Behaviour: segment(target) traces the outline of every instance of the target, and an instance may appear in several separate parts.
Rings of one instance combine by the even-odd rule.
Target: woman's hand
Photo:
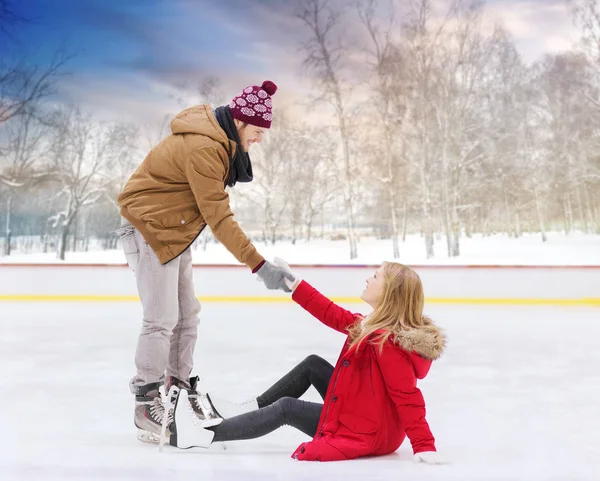
[[[300,283],[303,280],[293,274],[290,267],[288,263],[279,257],[274,257],[274,264],[279,267],[285,270],[289,274],[293,277],[293,280],[289,280],[288,278],[284,278],[284,280],[287,285],[293,292]]]
[[[422,452],[414,454],[413,459],[414,463],[438,464],[448,464],[450,460],[448,460],[438,453],[434,451],[429,451],[427,452]]]

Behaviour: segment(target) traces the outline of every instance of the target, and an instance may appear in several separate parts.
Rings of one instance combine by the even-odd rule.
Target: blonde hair
[[[419,276],[414,270],[407,266],[398,263],[387,262],[383,263],[383,276],[384,280],[383,289],[376,307],[371,316],[364,319],[364,323],[358,321],[348,329],[350,342],[350,349],[357,347],[369,336],[377,331],[383,331],[374,336],[371,342],[379,346],[380,353],[390,336],[411,329],[422,329],[436,333],[437,329],[429,318],[423,315],[424,295],[422,284]]]

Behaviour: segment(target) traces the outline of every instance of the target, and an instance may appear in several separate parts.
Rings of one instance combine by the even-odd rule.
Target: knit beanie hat
[[[250,86],[246,88],[237,96],[233,99],[229,105],[232,117],[240,121],[259,127],[270,128],[272,119],[272,101],[271,96],[274,95],[277,89],[277,85],[267,79],[260,87],[256,86]]]

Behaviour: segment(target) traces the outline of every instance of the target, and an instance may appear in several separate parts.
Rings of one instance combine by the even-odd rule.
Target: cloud
[[[555,53],[570,49],[580,36],[571,19],[571,15],[568,5],[562,0],[504,0],[489,3],[486,7],[487,13],[500,20],[508,32],[513,36],[518,49],[527,62],[532,62],[538,60],[546,53]]]
[[[94,2],[77,2],[73,6],[82,22],[89,27],[98,30],[103,30],[111,32],[113,38],[122,39],[135,43],[137,47],[155,48],[160,44],[161,38],[156,34],[161,32],[156,18],[148,15],[144,15],[139,11],[123,9],[121,4],[106,2],[102,3]]]
[[[105,117],[126,118],[140,123],[149,118],[161,118],[166,113],[176,113],[184,103],[190,105],[199,101],[197,86],[206,75],[217,75],[222,81],[220,88],[226,101],[247,85],[258,84],[267,79],[275,81],[280,87],[274,101],[276,106],[290,106],[296,108],[316,93],[311,72],[303,71],[302,64],[305,55],[300,49],[301,40],[306,38],[307,29],[293,16],[297,3],[280,0],[221,0],[217,2],[205,0],[172,0],[167,4],[149,0],[145,2],[118,3],[112,0],[104,4],[83,2],[77,9],[82,24],[97,32],[96,40],[107,44],[101,56],[88,59],[89,65],[77,80],[63,85],[61,89],[68,98],[75,99]],[[558,51],[570,47],[575,32],[566,6],[560,0],[488,1],[484,9],[489,18],[500,20],[512,35],[525,59],[531,62],[547,51]],[[342,34],[350,36],[348,62],[354,67],[348,74],[357,77],[367,69],[364,47],[368,41],[354,11],[349,10],[340,29]],[[434,16],[441,17],[449,4],[449,0],[433,0]],[[339,1],[329,0],[332,6],[340,5]],[[403,19],[403,13],[398,13],[398,20]]]
[[[82,7],[86,17],[94,17],[90,25],[113,32],[109,35],[111,46],[106,50],[115,52],[113,56],[105,55],[101,67],[127,75],[135,73],[152,82],[157,82],[191,95],[202,78],[207,75],[216,75],[222,78],[223,90],[232,96],[249,83],[258,83],[267,78],[276,77],[277,72],[287,69],[290,49],[282,45],[285,34],[281,30],[278,37],[274,32],[284,17],[269,10],[279,3],[271,1],[245,2],[224,2],[217,4],[185,0],[169,3],[169,13],[157,27],[157,18],[132,18],[132,12],[118,12],[109,6]],[[120,50],[115,37],[124,39]],[[154,11],[154,16],[160,16],[162,12]]]
[[[234,24],[239,25],[248,25],[252,24],[258,27],[257,31],[264,25],[259,22],[267,19],[273,15],[291,17],[298,3],[297,1],[283,0],[220,0],[218,3],[218,10],[231,19]],[[180,0],[180,4],[187,8],[193,7],[200,9],[204,9],[216,5],[212,0]]]
[[[81,73],[64,79],[59,86],[58,96],[66,103],[80,105],[84,110],[100,120],[129,122],[139,124],[158,119],[168,113],[174,113],[180,110],[172,92],[162,84],[153,82],[138,75],[121,75],[113,78],[99,77],[93,74]]]

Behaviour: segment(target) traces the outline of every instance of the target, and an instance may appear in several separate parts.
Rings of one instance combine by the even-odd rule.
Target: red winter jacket
[[[444,335],[438,330],[436,335],[416,328],[390,337],[380,355],[378,346],[363,342],[357,351],[348,352],[348,342],[345,343],[330,381],[317,431],[312,441],[301,444],[291,456],[296,459],[324,461],[345,460],[365,456],[385,455],[396,451],[408,435],[414,452],[435,451],[434,438],[425,419],[425,404],[421,391],[416,387],[417,380],[425,377],[433,361],[441,356],[445,343]],[[362,319],[362,315],[354,314],[336,305],[303,280],[293,293],[293,300],[326,325],[347,335],[347,328]]]

